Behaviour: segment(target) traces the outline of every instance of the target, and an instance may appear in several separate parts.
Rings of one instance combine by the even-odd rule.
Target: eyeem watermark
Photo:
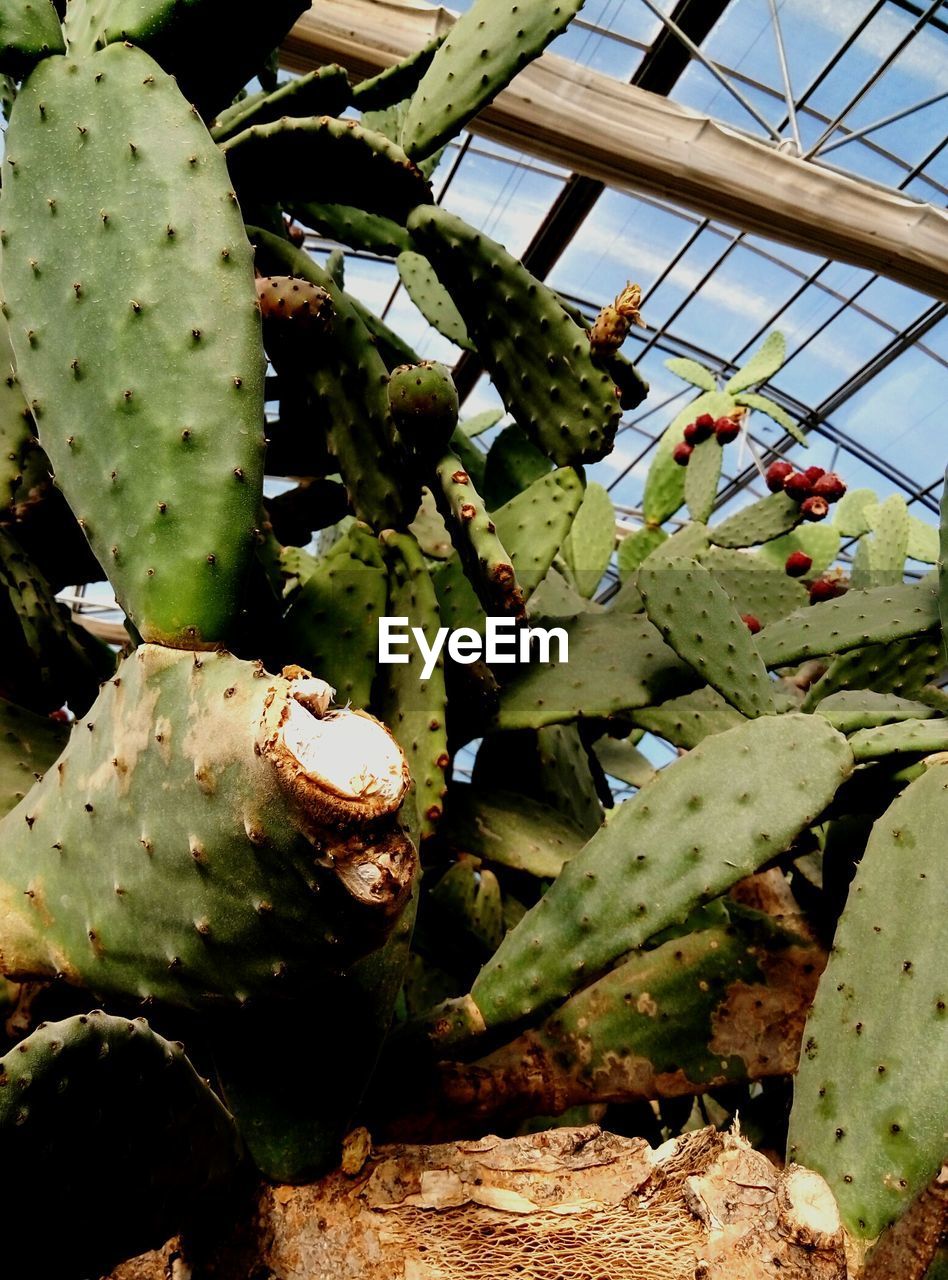
[[[467,626],[452,630],[441,626],[430,644],[422,628],[409,625],[408,617],[384,616],[379,618],[378,660],[380,664],[405,664],[409,662],[408,649],[413,641],[424,660],[420,679],[429,679],[445,646],[450,657],[460,664],[469,665],[482,658],[490,665],[537,662],[546,664],[552,661],[568,663],[568,632],[560,627],[518,627],[515,619],[506,617],[487,617],[485,634]],[[552,657],[555,643],[557,656]]]

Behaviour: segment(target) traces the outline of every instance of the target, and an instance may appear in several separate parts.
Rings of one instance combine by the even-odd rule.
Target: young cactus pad
[[[844,1222],[857,1238],[870,1241],[901,1214],[942,1165],[948,1128],[948,978],[938,926],[948,915],[948,866],[944,854],[944,833],[948,819],[948,766],[935,762],[903,792],[874,826],[837,931],[833,950],[806,1027],[789,1133],[789,1157],[823,1174],[835,1193]]]
[[[212,647],[225,640],[235,613],[260,504],[263,455],[263,356],[251,254],[222,156],[174,82],[146,54],[129,46],[114,45],[80,63],[59,57],[45,60],[17,98],[7,137],[0,216],[3,246],[2,279],[19,379],[59,484],[143,639],[190,648]]]
[[[819,717],[790,714],[760,718],[709,738],[619,808],[614,818],[566,866],[556,882],[507,937],[473,984],[472,999],[487,1027],[517,1021],[570,994],[620,956],[686,915],[696,904],[713,898],[781,852],[820,815],[854,767],[847,741]]]
[[[281,678],[223,652],[202,658],[177,650],[145,645],[125,661],[74,733],[60,760],[0,824],[0,971],[10,976],[61,977],[94,990],[193,1005],[215,997],[234,1001],[259,991],[279,991],[293,978],[376,947],[396,921],[409,893],[415,854],[393,819],[409,783],[402,753],[386,728],[361,712],[329,711],[330,688],[295,668]]]

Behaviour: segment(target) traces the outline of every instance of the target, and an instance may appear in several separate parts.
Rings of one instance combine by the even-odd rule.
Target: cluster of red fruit
[[[708,439],[713,435],[722,446],[736,439],[740,431],[742,414],[735,417],[722,417],[715,419],[709,414],[703,414],[684,428],[684,441],[678,444],[673,451],[674,461],[683,467],[687,465],[696,445]]]
[[[846,492],[846,485],[836,473],[814,466],[800,472],[794,470],[790,462],[776,461],[765,472],[765,482],[772,493],[783,492],[800,505],[804,518],[810,521],[818,521],[824,519],[828,513],[830,505],[840,500]]]

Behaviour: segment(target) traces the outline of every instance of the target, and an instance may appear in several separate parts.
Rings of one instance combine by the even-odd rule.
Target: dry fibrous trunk
[[[785,1280],[847,1280],[844,1234],[832,1195],[820,1176],[793,1165],[781,1171],[748,1145],[739,1134],[703,1129],[651,1149],[644,1140],[605,1133],[595,1125],[506,1139],[493,1137],[457,1144],[382,1147],[368,1155],[358,1172],[338,1171],[309,1186],[264,1188],[237,1241],[186,1247],[178,1242],[118,1269],[111,1280],[226,1280],[254,1280],[263,1273],[279,1280],[555,1280]],[[363,1157],[343,1161],[353,1170]]]

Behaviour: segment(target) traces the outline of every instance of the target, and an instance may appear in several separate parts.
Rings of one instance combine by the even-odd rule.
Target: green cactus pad
[[[792,715],[763,717],[706,740],[620,807],[616,815],[563,870],[557,881],[505,940],[474,983],[471,995],[488,1027],[516,1021],[567,995],[602,971],[619,956],[683,917],[696,905],[717,896],[788,847],[822,813],[854,766],[846,740],[819,717]],[[781,762],[778,771],[769,767],[775,758]]]
[[[587,600],[579,594],[556,565],[553,566],[533,593],[528,604],[527,613],[529,617],[574,617],[585,612],[601,612],[604,607],[595,602]]]
[[[935,710],[920,702],[890,694],[875,692],[869,689],[841,690],[824,698],[814,708],[839,731],[847,734],[913,719],[929,719],[937,714]]]
[[[322,116],[304,119],[288,117],[250,128],[224,142],[222,148],[237,191],[257,202],[322,200],[357,207],[403,223],[413,208],[431,202],[431,191],[423,175],[389,139],[352,121]]]
[[[621,413],[613,380],[593,361],[587,333],[571,319],[554,295],[501,246],[439,206],[423,206],[412,212],[407,225],[419,249],[430,262],[453,299],[508,410],[530,438],[560,466],[598,460],[611,450]]]
[[[856,760],[872,760],[895,754],[930,754],[948,751],[948,719],[926,717],[909,719],[856,731],[849,739]]]
[[[708,521],[713,511],[722,469],[723,449],[713,435],[694,448],[685,471],[685,500],[692,520],[703,523]]]
[[[289,273],[324,288],[331,296],[335,318],[331,332],[321,337],[308,353],[305,367],[301,370],[328,425],[329,444],[339,466],[357,516],[378,531],[408,523],[418,506],[404,480],[408,460],[392,420],[387,390],[388,374],[372,337],[349,298],[309,256],[278,237],[255,228],[250,235],[257,248],[257,267],[274,274]]]
[[[425,486],[422,490],[422,499],[415,517],[409,526],[409,531],[414,536],[425,555],[431,559],[442,561],[450,559],[455,551],[446,525],[439,512],[433,495],[430,489]]]
[[[737,549],[755,546],[788,534],[800,524],[803,518],[800,505],[783,492],[778,492],[749,505],[710,529],[711,542],[720,547]]]
[[[317,673],[336,689],[337,701],[365,709],[370,703],[378,656],[378,618],[386,612],[388,574],[376,538],[365,525],[355,523],[319,562],[295,596],[285,620],[288,647],[295,661]]]
[[[429,261],[419,253],[409,250],[398,253],[397,266],[402,284],[412,301],[431,326],[444,337],[462,349],[474,350],[464,322],[449,293],[441,283]]]
[[[533,482],[530,486],[492,513],[498,535],[511,554],[519,582],[527,599],[547,574],[557,551],[565,541],[583,501],[584,489],[582,480],[576,471],[568,467],[559,469]]]
[[[115,45],[81,63],[54,57],[41,66],[18,97],[7,138],[3,186],[3,285],[20,383],[38,421],[40,437],[60,485],[131,619],[145,639],[186,647],[212,647],[225,639],[235,614],[261,497],[263,453],[263,357],[250,251],[220,153],[170,77],[138,49]]]
[[[736,394],[766,381],[779,371],[784,361],[786,352],[786,340],[782,333],[775,331],[769,334],[761,346],[742,367],[733,374],[726,385],[727,393]]]
[[[743,722],[744,717],[712,688],[706,687],[653,706],[646,707],[633,711],[631,717],[638,727],[663,738],[677,748],[690,750],[708,737],[735,727]]]
[[[567,26],[582,6],[583,0],[562,0],[554,6],[540,0],[511,5],[504,0],[478,0],[458,19],[433,57],[411,99],[402,134],[404,148],[413,158],[424,158],[453,137]]]
[[[420,680],[422,657],[413,643],[405,652],[407,663],[388,665],[386,686],[381,697],[381,715],[406,754],[413,782],[409,803],[414,803],[416,817],[414,826],[422,840],[433,833],[441,817],[446,788],[445,775],[450,762],[447,744],[444,657],[443,651],[429,679]],[[410,535],[388,532],[382,536],[390,573],[388,616],[408,618],[408,626],[420,627],[431,644],[441,624],[438,601],[429,571],[419,547]]]
[[[407,231],[397,222],[349,205],[311,202],[291,202],[285,207],[299,222],[321,236],[341,243],[355,249],[386,256],[395,256],[410,248],[411,241]]]
[[[50,0],[5,0],[0,13],[0,73],[19,79],[27,76],[37,63],[50,55],[64,52],[65,46],[58,16]]]
[[[567,568],[573,583],[584,598],[592,598],[597,590],[610,561],[616,538],[616,515],[609,492],[595,481],[587,484],[582,504],[574,519],[569,533],[561,549],[561,557]]]
[[[433,482],[435,499],[444,518],[464,570],[486,613],[522,617],[524,612],[524,595],[518,583],[513,562],[497,532],[496,525],[488,513],[468,474],[455,454],[447,452],[435,465]]]
[[[642,731],[638,730],[627,739],[617,739],[605,736],[595,743],[593,750],[605,773],[632,787],[639,789],[653,781],[657,775],[657,771],[649,760],[636,746],[636,741],[642,737]]]
[[[382,1041],[389,1029],[393,1008],[403,977],[415,913],[413,897],[383,948],[352,964],[344,974],[329,978],[291,1002],[266,1002],[206,1018],[202,1026],[219,1085],[251,1157],[264,1177],[279,1183],[310,1181],[339,1166],[342,1141],[376,1062]],[[263,1071],[253,1047],[272,1042],[276,1027],[281,1050],[278,1085],[270,1072]],[[345,1034],[335,1038],[332,1053],[313,1053],[314,1028],[345,1028]]]
[[[936,589],[931,577],[914,583],[883,586],[866,591],[850,591],[842,597],[805,608],[766,627],[756,640],[759,652],[769,667],[779,666],[829,654],[841,653],[868,644],[884,644],[923,634],[938,622]]]
[[[735,398],[739,405],[764,413],[780,426],[800,444],[806,449],[810,446],[804,431],[782,407],[766,396],[746,392],[738,394]]]
[[[565,861],[580,851],[586,838],[576,823],[555,808],[520,793],[456,783],[451,788],[442,835],[456,849],[476,855],[490,862],[543,878],[555,878],[560,872]]]
[[[617,716],[636,708],[650,706],[692,689],[699,682],[695,672],[664,643],[658,630],[645,617],[604,614],[584,614],[571,619],[530,619],[538,625],[560,627],[567,632],[569,643],[569,663],[556,661],[519,667],[503,688],[496,727],[502,729],[534,728],[585,718]]]
[[[948,1070],[948,990],[943,941],[935,924],[948,915],[948,863],[944,856],[944,833],[948,816],[948,768],[933,764],[900,795],[876,823],[850,889],[829,962],[807,1023],[790,1124],[788,1156],[824,1175],[835,1194],[844,1223],[856,1238],[870,1241],[901,1214],[943,1163],[948,1125],[948,1092],[943,1088]]]
[[[617,567],[620,579],[623,581],[635,572],[651,553],[663,544],[669,536],[662,528],[646,526],[634,531],[621,539],[618,545],[617,558]]]
[[[878,498],[873,490],[866,488],[848,489],[835,508],[833,523],[844,537],[860,537],[870,531],[870,524],[867,515],[867,509],[878,503]]]
[[[431,891],[428,901],[428,913],[436,917],[438,932],[450,939],[454,953],[466,953],[479,965],[495,951],[504,933],[502,896],[498,880],[491,869],[480,867],[475,859],[463,858],[450,866]]]
[[[69,737],[68,726],[46,716],[42,716],[14,703],[0,699],[0,818],[14,808],[58,758]]]
[[[250,127],[273,122],[285,116],[299,117],[340,116],[351,103],[352,89],[345,68],[334,64],[322,66],[303,75],[290,79],[268,94],[253,95],[234,104],[221,113],[211,127],[212,136],[219,144]]]
[[[319,719],[300,699],[310,697],[311,682],[269,676],[261,667],[221,653],[203,657],[146,644],[125,661],[73,733],[61,758],[0,826],[0,970],[8,975],[61,976],[93,990],[191,1005],[281,990],[379,944],[404,905],[414,867],[413,851],[390,817],[406,787],[401,754],[384,728],[355,712]],[[355,733],[363,733],[376,771],[346,779],[346,742]]]
[[[727,593],[704,567],[694,560],[673,558],[667,548],[661,548],[639,568],[637,582],[649,617],[675,652],[742,714],[751,717],[775,713],[772,683],[746,623],[740,617]]]
[[[905,499],[901,494],[893,494],[883,502],[876,505],[867,505],[865,513],[872,531],[872,537],[867,540],[872,585],[884,585],[890,583],[902,583],[904,575],[905,561],[908,554],[910,530],[910,517]]]
[[[199,1222],[234,1176],[242,1156],[231,1117],[185,1056],[182,1046],[163,1040],[143,1020],[129,1021],[96,1011],[39,1027],[0,1060],[0,1133],[19,1190],[18,1227],[4,1242],[4,1263],[19,1274],[35,1274],[39,1250],[44,1274],[72,1280],[99,1275],[127,1257],[160,1247],[169,1236]],[[56,1230],[50,1230],[49,1204],[56,1205]]]
[[[232,101],[240,89],[255,75],[307,6],[307,0],[275,0],[254,10],[253,21],[236,21],[231,0],[69,0],[65,28],[71,56],[82,59],[108,44],[130,42],[141,47],[178,81],[183,94],[209,118]]]
[[[910,516],[909,523],[909,534],[907,548],[907,556],[922,563],[936,565],[939,557],[939,547],[940,541],[938,528],[914,516]]]
[[[516,779],[516,790],[519,795],[532,798],[564,814],[587,838],[596,832],[602,824],[604,816],[602,800],[597,786],[596,767],[577,724],[545,726],[539,729],[488,734],[480,745],[472,774],[472,782],[488,789],[511,790],[511,779]]]
[[[542,477],[491,514],[497,536],[509,553],[524,600],[528,599],[546,576],[580,506],[583,496],[583,485],[578,473],[569,468],[563,468]],[[459,559],[452,558],[436,570],[435,580],[444,624],[453,627],[464,626],[482,628],[484,617],[473,588],[464,573]]]
[[[919,636],[851,649],[832,660],[826,672],[808,692],[803,703],[803,710],[812,710],[825,698],[840,690],[851,689],[872,689],[878,693],[893,694],[908,697],[920,697],[923,689],[938,677],[944,667],[944,655],[940,629],[933,629]]]
[[[0,315],[0,513],[5,513],[17,502],[26,497],[33,482],[45,479],[50,469],[36,439],[33,421],[16,376],[15,361],[5,318]]]
[[[503,428],[490,445],[484,464],[484,497],[490,510],[495,510],[511,500],[534,482],[549,474],[553,468],[549,459],[525,434],[515,423]]]
[[[106,646],[100,646],[71,620],[68,607],[58,602],[38,568],[7,534],[0,529],[0,633],[3,637],[4,661],[0,673],[0,696],[23,704],[39,712],[53,712],[67,702],[73,711],[83,713],[97,695],[99,683],[114,670],[114,658]]]
[[[782,560],[778,569],[758,553],[749,553],[712,546],[695,556],[731,598],[739,615],[753,615],[765,626],[809,604],[806,586],[785,574]]]
[[[368,332],[387,370],[391,371],[399,365],[419,363],[421,358],[408,344],[376,315],[350,294],[345,294],[346,299]]]
[[[353,93],[355,105],[361,110],[374,110],[385,109],[402,102],[413,94],[418,84],[430,65],[435,54],[445,39],[444,34],[436,36],[418,51],[358,84]]]
[[[790,533],[763,543],[756,554],[772,568],[784,572],[787,557],[794,552],[800,551],[809,556],[813,562],[810,570],[805,576],[815,578],[827,570],[837,558],[842,540],[838,528],[827,521],[817,523],[803,524]]]

